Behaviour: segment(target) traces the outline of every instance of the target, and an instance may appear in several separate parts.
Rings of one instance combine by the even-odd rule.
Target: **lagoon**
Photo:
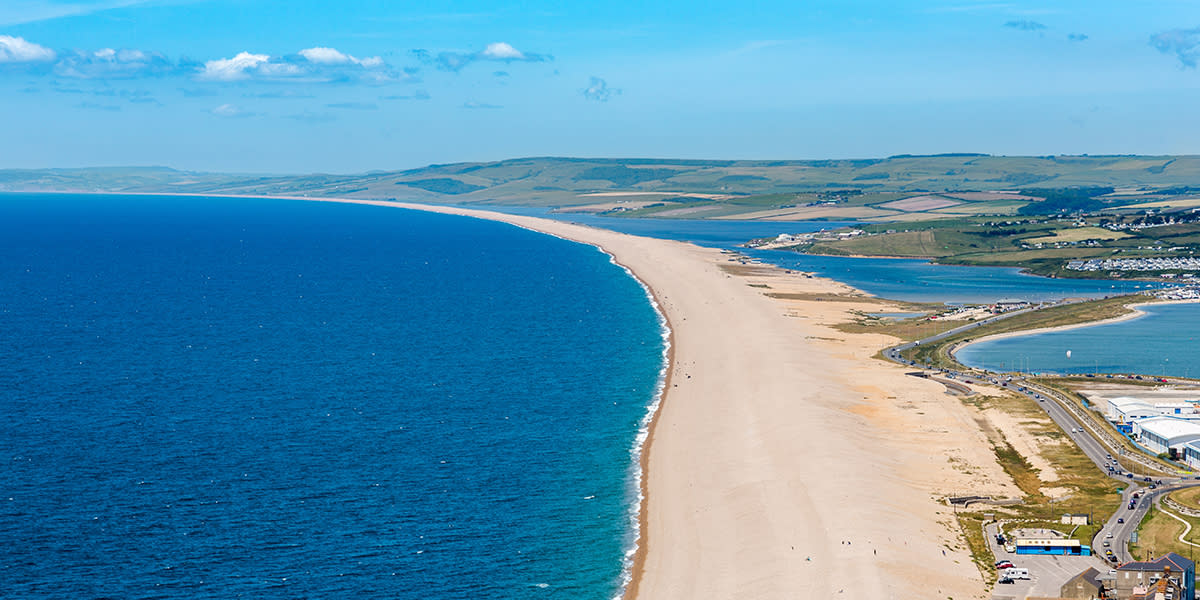
[[[1141,308],[1146,314],[1134,319],[1063,330],[983,341],[964,347],[955,354],[959,362],[972,367],[1004,371],[1027,371],[1062,374],[1079,374],[1092,373],[1109,374],[1132,373],[1157,376],[1200,377],[1200,303],[1148,305]]]

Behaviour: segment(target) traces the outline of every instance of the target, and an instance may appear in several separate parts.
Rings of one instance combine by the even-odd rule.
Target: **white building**
[[[1183,444],[1183,458],[1185,463],[1190,467],[1196,470],[1200,470],[1200,441],[1194,441]]]
[[[1181,401],[1149,403],[1135,398],[1125,397],[1109,398],[1106,414],[1109,420],[1118,423],[1130,423],[1142,419],[1163,416],[1170,416],[1181,419],[1200,419],[1196,404]]]
[[[1141,444],[1149,450],[1158,454],[1166,453],[1172,448],[1176,448],[1178,453],[1182,455],[1184,443],[1200,440],[1200,422],[1169,417],[1154,417],[1134,421],[1133,426],[1133,433]]]

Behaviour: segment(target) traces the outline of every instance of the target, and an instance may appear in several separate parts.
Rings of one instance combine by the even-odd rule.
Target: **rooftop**
[[[1140,420],[1137,425],[1143,430],[1150,432],[1158,436],[1168,439],[1179,437],[1194,436],[1200,437],[1200,424],[1193,421],[1168,417],[1157,417]]]

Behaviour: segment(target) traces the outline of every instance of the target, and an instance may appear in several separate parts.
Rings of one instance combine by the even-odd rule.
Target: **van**
[[[1013,567],[1004,570],[1003,576],[1013,579],[1022,579],[1026,580],[1030,579],[1028,568],[1019,568]]]

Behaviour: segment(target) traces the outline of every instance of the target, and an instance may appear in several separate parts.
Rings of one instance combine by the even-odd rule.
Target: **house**
[[[1064,514],[1061,518],[1061,524],[1068,525],[1088,525],[1090,522],[1090,514]]]
[[[1128,562],[1117,567],[1116,584],[1116,600],[1129,600],[1133,598],[1158,600],[1160,592],[1164,600],[1169,597],[1173,600],[1194,599],[1195,587],[1195,562],[1173,552],[1153,560]]]
[[[1095,600],[1104,597],[1105,587],[1100,579],[1100,572],[1096,569],[1090,567],[1065,582],[1060,590],[1060,598],[1075,600]]]

